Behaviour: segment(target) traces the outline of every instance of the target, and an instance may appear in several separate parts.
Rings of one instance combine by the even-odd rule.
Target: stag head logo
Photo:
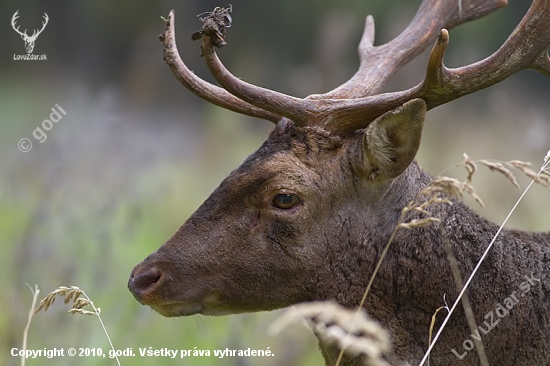
[[[27,35],[26,28],[24,32],[19,31],[19,26],[16,27],[16,20],[19,16],[17,10],[13,16],[11,23],[14,30],[19,34],[20,34],[25,43],[25,47],[28,54],[31,54],[34,48],[35,42],[37,38],[40,34],[45,28],[47,24],[49,19],[48,15],[45,12],[43,18],[46,20],[42,23],[42,27],[39,31],[35,29],[32,35],[30,36]]]

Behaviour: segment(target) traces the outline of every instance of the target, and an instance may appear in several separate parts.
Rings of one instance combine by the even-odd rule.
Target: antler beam
[[[282,115],[290,119],[297,125],[305,125],[310,124],[315,121],[314,114],[317,110],[309,111],[308,107],[311,103],[309,101],[279,93],[269,89],[259,87],[245,82],[231,74],[220,61],[214,49],[214,44],[209,35],[203,35],[203,41],[202,45],[203,55],[211,73],[222,86],[230,93],[243,100],[251,104],[265,109],[272,113]]]
[[[169,14],[168,18],[166,22],[165,31],[160,37],[164,47],[164,59],[178,80],[188,89],[198,96],[207,101],[219,106],[242,114],[267,120],[276,124],[282,117],[252,105],[239,99],[223,89],[207,82],[195,75],[185,64],[182,60],[179,54],[175,39],[175,31],[174,27],[175,15],[173,9]]]
[[[22,36],[24,36],[28,37],[26,34],[26,28],[24,32],[19,31],[19,26],[16,27],[16,21],[19,17],[18,13],[18,9],[14,14],[12,18],[12,19],[11,23],[13,28],[16,32]]]

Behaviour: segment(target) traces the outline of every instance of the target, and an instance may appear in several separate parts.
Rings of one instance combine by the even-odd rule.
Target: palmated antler
[[[198,78],[183,64],[177,52],[173,34],[173,12],[170,13],[164,37],[165,47],[165,57],[177,78],[188,88],[205,99],[234,111],[276,122],[281,116],[291,119],[297,126],[318,125],[337,134],[346,134],[365,127],[378,116],[414,98],[421,98],[425,100],[429,109],[490,86],[525,68],[532,68],[550,76],[550,60],[547,53],[550,43],[550,0],[534,0],[529,10],[507,41],[492,55],[482,61],[456,69],[448,69],[443,64],[443,56],[448,44],[448,33],[443,27],[450,28],[486,14],[505,4],[504,0],[424,0],[411,24],[395,39],[381,46],[373,46],[374,24],[371,16],[367,17],[365,31],[359,49],[361,61],[360,69],[348,82],[328,93],[300,99],[249,84],[232,75],[221,63],[213,48],[219,45],[219,33],[206,31],[202,32],[203,41],[202,48],[206,62],[212,74],[224,89],[218,88]],[[425,79],[418,85],[405,91],[375,95],[398,69],[420,53],[437,38],[437,42],[431,52]]]
[[[477,0],[461,1],[424,0],[415,16],[407,28],[398,36],[388,43],[378,46],[374,46],[374,20],[371,16],[367,17],[364,32],[358,50],[360,61],[360,68],[350,80],[332,91],[325,94],[311,96],[316,99],[334,98],[343,99],[361,97],[376,94],[383,88],[394,73],[421,53],[434,42],[438,34],[443,28],[450,29],[471,20],[478,19],[499,8],[507,5],[507,0],[499,0],[481,1]]]
[[[338,131],[342,133],[353,131],[363,126],[361,119],[367,118],[371,120],[379,116],[379,110],[385,111],[393,109],[409,100],[416,98],[421,98],[425,100],[428,110],[438,106],[493,85],[524,69],[532,68],[550,77],[550,59],[548,55],[548,50],[550,46],[550,0],[534,0],[527,13],[509,37],[498,50],[483,60],[460,68],[450,69],[444,66],[443,59],[449,40],[448,32],[444,28],[440,33],[429,57],[426,75],[423,81],[416,86],[405,91],[377,95],[358,99],[354,101],[347,100],[333,110],[333,117],[326,124],[328,129]]]

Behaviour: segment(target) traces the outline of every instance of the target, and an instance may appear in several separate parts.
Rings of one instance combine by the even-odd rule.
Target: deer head
[[[16,27],[16,19],[19,18],[17,10],[12,18],[11,24],[14,30],[19,34],[20,34],[25,43],[25,47],[28,54],[32,53],[37,38],[44,29],[48,23],[49,19],[48,15],[45,13],[43,17],[45,21],[42,23],[42,27],[39,31],[35,29],[32,35],[30,36],[27,35],[26,28],[24,32],[19,31],[19,26]]]
[[[206,25],[195,36],[202,39],[202,53],[211,72],[222,87],[217,87],[197,77],[181,60],[174,39],[174,12],[170,13],[162,39],[164,43],[164,58],[179,81],[198,96],[227,109],[274,122],[276,126],[263,145],[230,174],[190,218],[161,247],[133,269],[128,285],[137,300],[167,317],[196,314],[217,315],[275,309],[304,301],[334,299],[350,308],[357,305],[379,253],[395,226],[401,210],[431,179],[413,160],[419,147],[425,111],[492,85],[525,68],[533,68],[550,77],[550,60],[547,53],[550,42],[550,0],[535,0],[516,30],[496,52],[482,61],[456,69],[444,67],[443,57],[450,38],[446,29],[480,17],[506,4],[500,0],[424,0],[412,22],[397,38],[386,44],[374,46],[374,21],[369,15],[359,48],[360,68],[350,80],[332,91],[300,99],[249,84],[232,75],[219,60],[214,48],[224,45],[224,31],[229,19],[223,9],[218,8],[202,21]],[[424,80],[416,86],[400,92],[377,94],[397,70],[434,42]],[[389,305],[383,299],[392,289],[379,288],[380,307],[373,305],[367,310],[382,317]]]

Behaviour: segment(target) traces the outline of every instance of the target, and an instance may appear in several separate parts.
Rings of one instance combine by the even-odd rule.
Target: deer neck
[[[409,355],[422,354],[426,348],[428,329],[434,310],[444,305],[443,294],[454,299],[457,293],[445,250],[439,225],[433,224],[425,227],[413,229],[399,229],[377,274],[364,306],[369,316],[388,326],[394,344],[407,344],[398,351],[398,355]],[[402,208],[408,205],[420,191],[430,184],[432,178],[414,161],[403,174],[390,183],[378,206],[373,204],[362,210],[358,207],[349,210],[350,214],[342,223],[342,230],[349,239],[343,240],[336,237],[330,239],[333,252],[326,257],[337,258],[326,277],[318,281],[323,287],[319,290],[320,300],[334,299],[351,310],[358,307],[380,257],[400,219]],[[433,216],[441,219],[447,235],[454,239],[458,238],[455,231],[461,230],[464,237],[475,238],[474,231],[481,229],[486,232],[496,232],[497,226],[480,217],[463,204],[457,202],[453,206],[441,205],[433,206]],[[453,249],[464,262],[459,264],[462,273],[469,273],[485,247],[478,243]],[[337,347],[319,343],[327,365],[334,365],[339,354]],[[363,365],[363,358],[345,356],[339,363],[343,366]],[[456,223],[470,223],[474,215],[479,222],[476,227],[463,226]],[[347,289],[324,286],[333,283],[346,283]],[[439,283],[433,284],[434,278],[439,278]],[[418,334],[410,331],[421,329]],[[416,323],[411,325],[411,318]]]

